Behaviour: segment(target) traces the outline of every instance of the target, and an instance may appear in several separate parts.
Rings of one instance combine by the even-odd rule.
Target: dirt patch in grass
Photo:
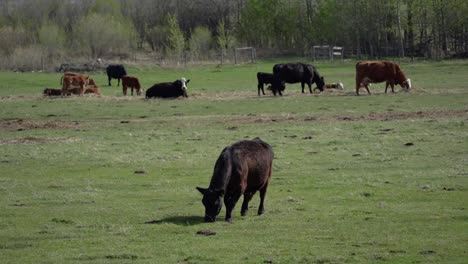
[[[235,120],[241,123],[279,123],[290,122],[307,121],[305,122],[328,121],[348,122],[357,121],[386,121],[401,120],[424,119],[437,119],[455,117],[464,117],[468,119],[468,110],[433,110],[429,111],[405,112],[370,113],[363,115],[345,115],[323,116],[318,116],[298,117],[293,115],[281,116],[264,116],[252,118],[237,119]]]
[[[370,113],[366,115],[346,115],[334,116],[328,119],[340,121],[381,121],[402,120],[432,118],[436,119],[448,117],[464,117],[468,118],[468,110],[433,110],[429,111],[405,112],[398,112],[376,113]]]
[[[426,110],[428,111],[404,112],[391,112],[348,115],[323,115],[305,116],[291,113],[279,114],[265,114],[251,115],[251,114],[228,117],[221,115],[187,116],[178,116],[162,117],[161,120],[172,121],[184,121],[182,125],[189,127],[194,126],[198,126],[202,123],[206,125],[215,124],[226,124],[226,130],[237,130],[239,125],[260,124],[280,124],[289,123],[312,122],[345,122],[368,121],[386,121],[409,120],[416,120],[421,119],[436,120],[452,118],[463,118],[468,122],[468,110]],[[313,139],[309,137],[304,137],[301,139]],[[381,133],[389,132],[384,130]],[[187,139],[190,140],[197,140],[195,139]]]
[[[79,141],[79,139],[67,138],[51,138],[31,137],[23,137],[25,138],[5,139],[0,139],[0,145],[13,144],[43,144],[50,143],[63,142],[61,143],[68,142],[75,142]]]
[[[55,129],[76,128],[80,126],[79,122],[73,121],[56,121],[48,120],[50,121],[42,120],[34,120],[12,119],[5,120],[0,120],[0,131],[18,131],[36,129]]]

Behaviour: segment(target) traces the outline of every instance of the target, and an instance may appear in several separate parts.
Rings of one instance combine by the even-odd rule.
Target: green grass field
[[[140,78],[145,89],[156,82],[171,81],[182,76],[190,78],[188,99],[162,100],[146,100],[141,97],[122,97],[121,87],[108,87],[104,74],[91,74],[100,86],[104,96],[74,96],[67,98],[43,98],[41,92],[46,87],[59,88],[59,73],[22,73],[0,72],[0,231],[0,263],[468,263],[468,61],[454,61],[401,63],[402,68],[413,82],[414,88],[410,93],[383,94],[384,84],[372,85],[372,96],[354,96],[354,62],[315,64],[327,82],[343,81],[346,91],[327,91],[319,95],[300,94],[300,84],[288,85],[284,97],[257,96],[256,71],[270,71],[276,60],[246,65],[202,66],[172,69],[144,66],[128,66],[127,72]],[[270,143],[275,152],[273,173],[266,199],[264,216],[257,216],[258,194],[251,201],[247,217],[240,217],[240,201],[235,207],[232,224],[223,222],[224,208],[217,223],[203,223],[204,208],[196,186],[206,187],[209,183],[216,158],[224,147],[238,140],[258,137]],[[207,236],[195,234],[200,230],[211,230],[217,235]]]

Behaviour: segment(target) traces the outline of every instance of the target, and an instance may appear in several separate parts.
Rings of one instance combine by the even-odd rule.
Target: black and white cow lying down
[[[184,77],[179,80],[172,82],[158,83],[153,85],[151,88],[147,89],[146,94],[146,98],[160,97],[161,98],[175,98],[180,96],[187,97],[188,97],[187,92],[187,84],[190,80],[191,79],[186,80]]]

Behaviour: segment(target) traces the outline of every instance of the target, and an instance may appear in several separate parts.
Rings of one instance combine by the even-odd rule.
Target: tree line
[[[226,51],[236,47],[252,46],[266,54],[277,55],[307,55],[314,45],[344,46],[347,56],[375,58],[394,56],[441,58],[457,55],[465,57],[468,50],[468,3],[464,0],[138,0],[0,0],[0,66],[13,64],[30,63],[40,59],[42,63],[49,63],[65,58],[75,58],[124,57],[137,51],[151,52],[165,56],[181,57],[189,52],[191,58],[202,59],[214,51]]]

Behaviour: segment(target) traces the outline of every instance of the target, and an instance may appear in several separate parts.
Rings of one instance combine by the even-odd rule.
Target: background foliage
[[[15,49],[28,49],[32,46],[48,47],[43,59],[46,63],[65,58],[126,58],[137,51],[155,52],[161,56],[169,55],[179,57],[185,51],[196,57],[202,57],[201,50],[207,55],[209,51],[244,46],[253,46],[266,54],[280,54],[303,55],[310,53],[312,45],[330,45],[343,46],[347,56],[367,57],[374,58],[378,57],[399,56],[438,58],[453,56],[465,56],[468,49],[468,4],[463,0],[358,0],[354,1],[340,0],[145,0],[138,1],[124,0],[85,0],[81,1],[65,0],[0,0],[0,54],[22,56]],[[200,28],[208,29],[210,42],[205,30],[202,34]],[[2,63],[1,67],[14,68],[6,63]],[[200,49],[202,35],[204,48]]]

